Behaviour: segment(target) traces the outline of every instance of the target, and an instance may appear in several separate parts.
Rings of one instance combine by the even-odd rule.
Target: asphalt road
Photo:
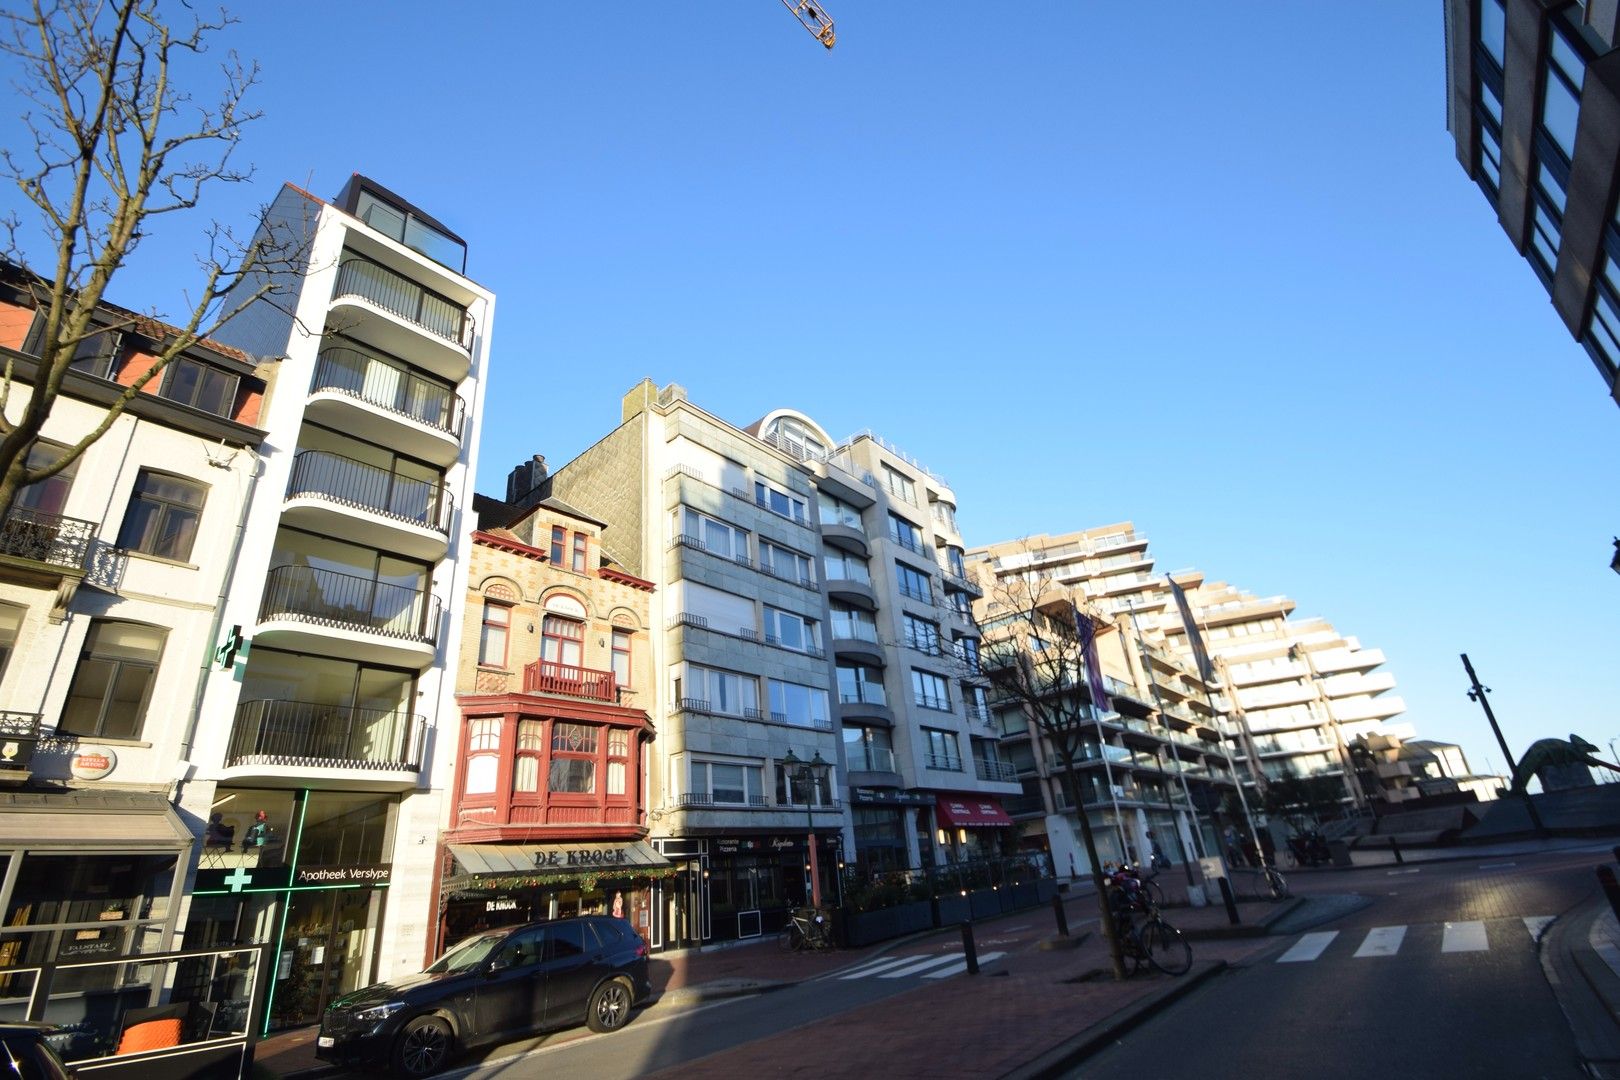
[[[1356,892],[1368,905],[1322,925],[1279,936],[1275,946],[1189,994],[1068,1074],[1090,1080],[1198,1077],[1308,1076],[1325,1080],[1384,1075],[1417,1078],[1483,1077],[1582,1078],[1572,1034],[1540,966],[1536,938],[1548,918],[1562,915],[1592,891],[1592,853],[1559,853],[1375,868],[1348,872],[1290,875],[1297,894]]]

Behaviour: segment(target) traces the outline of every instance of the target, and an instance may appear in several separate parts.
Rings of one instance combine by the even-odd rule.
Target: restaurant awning
[[[484,877],[569,872],[601,874],[619,872],[632,874],[638,869],[668,869],[674,865],[644,841],[535,845],[529,844],[449,844],[448,848],[454,858],[458,874]]]
[[[938,795],[936,803],[936,816],[940,825],[946,827],[981,828],[1007,826],[1014,824],[996,798],[984,796],[950,795]]]

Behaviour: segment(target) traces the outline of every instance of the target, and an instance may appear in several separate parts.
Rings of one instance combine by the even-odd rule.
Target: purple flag
[[[1184,591],[1175,581],[1167,576],[1167,580],[1177,605],[1200,676],[1207,684],[1213,681],[1213,669],[1197,624]]]
[[[1099,712],[1108,712],[1111,706],[1104,684],[1098,656],[1095,627],[1090,617],[1081,613],[1076,604],[1071,599],[1071,606],[1085,667],[1089,691],[1094,708]]]

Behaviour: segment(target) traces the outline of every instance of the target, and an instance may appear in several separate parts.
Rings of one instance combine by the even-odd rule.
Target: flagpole
[[[1111,764],[1106,753],[1107,746],[1106,735],[1100,716],[1100,704],[1096,688],[1101,684],[1101,671],[1092,672],[1089,658],[1094,648],[1095,628],[1088,615],[1083,615],[1071,596],[1071,609],[1081,647],[1080,663],[1090,702],[1090,709],[1098,737],[1098,751],[1105,768],[1105,779],[1114,813],[1114,825],[1121,847],[1120,863],[1128,863],[1129,846],[1126,841],[1116,790],[1112,782]],[[1078,812],[1085,813],[1083,793],[1077,792],[1080,802]]]
[[[1165,714],[1157,682],[1152,673],[1151,659],[1140,631],[1134,604],[1127,608],[1131,627],[1137,642],[1138,650],[1154,701],[1155,707],[1162,719]],[[1192,824],[1191,832],[1194,843],[1194,853],[1201,858],[1205,853],[1196,808],[1191,799],[1190,792],[1181,760],[1177,757],[1177,774],[1187,801],[1188,811]],[[1189,885],[1194,884],[1189,860],[1183,859]]]

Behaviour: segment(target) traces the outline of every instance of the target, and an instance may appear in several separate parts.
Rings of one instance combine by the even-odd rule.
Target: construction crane
[[[788,8],[805,28],[830,51],[835,46],[835,34],[833,21],[822,6],[809,0],[782,0],[784,6]]]

